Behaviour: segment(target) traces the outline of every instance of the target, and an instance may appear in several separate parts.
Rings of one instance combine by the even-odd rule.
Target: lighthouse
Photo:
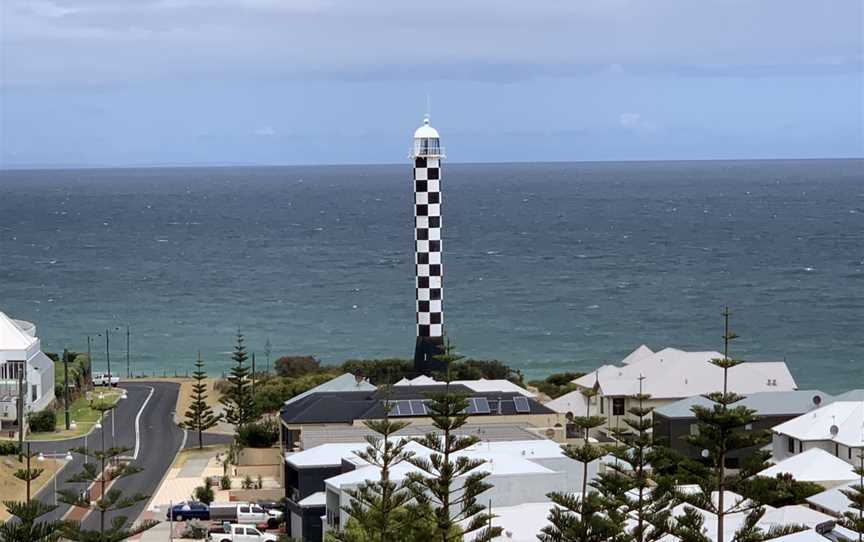
[[[441,221],[441,161],[444,157],[438,133],[429,123],[428,113],[422,125],[415,132],[410,158],[413,162],[413,181],[415,226],[416,336],[414,367],[418,373],[427,374],[446,369],[445,364],[434,357],[443,353],[444,324],[443,319],[443,275]]]

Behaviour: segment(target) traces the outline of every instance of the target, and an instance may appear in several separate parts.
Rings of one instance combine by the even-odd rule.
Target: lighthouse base
[[[435,357],[444,354],[444,344],[443,337],[417,337],[415,346],[414,365],[414,369],[417,373],[429,376],[433,373],[441,373],[446,371],[447,367],[445,362]]]

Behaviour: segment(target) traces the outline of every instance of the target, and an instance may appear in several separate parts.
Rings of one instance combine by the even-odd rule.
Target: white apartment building
[[[42,410],[49,406],[54,401],[54,362],[41,351],[41,344],[36,334],[36,327],[31,323],[13,319],[0,311],[0,423],[4,428],[15,424],[18,417],[19,391],[23,383],[25,414]]]

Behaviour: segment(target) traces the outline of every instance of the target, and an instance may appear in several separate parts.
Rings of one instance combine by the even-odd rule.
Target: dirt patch
[[[193,386],[196,382],[194,379],[180,379],[176,380],[180,385],[175,413],[175,421],[179,423],[185,419],[185,414],[192,402]],[[218,379],[214,378],[208,378],[203,381],[207,387],[207,396],[206,400],[207,404],[214,408],[215,413],[219,411],[217,408],[221,395],[214,387]]]
[[[14,472],[18,469],[26,468],[26,461],[19,463],[16,456],[1,456],[0,461],[0,493],[4,500],[26,501],[26,483],[14,477]],[[44,462],[37,462],[34,456],[31,460],[31,468],[41,468],[45,470],[39,478],[31,482],[31,496],[35,496],[38,491],[45,485],[51,482],[52,477],[63,464],[55,459],[46,458]],[[6,521],[11,516],[4,506],[0,505],[0,522]]]

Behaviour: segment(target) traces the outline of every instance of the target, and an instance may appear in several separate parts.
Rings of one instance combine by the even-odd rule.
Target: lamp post
[[[131,368],[131,330],[130,325],[126,324],[126,360],[127,378],[131,379],[132,375]]]
[[[70,404],[68,374],[68,364],[70,355],[68,351],[64,349],[63,357],[64,375],[64,404],[65,426],[67,431],[70,430],[71,419],[70,418]]]

